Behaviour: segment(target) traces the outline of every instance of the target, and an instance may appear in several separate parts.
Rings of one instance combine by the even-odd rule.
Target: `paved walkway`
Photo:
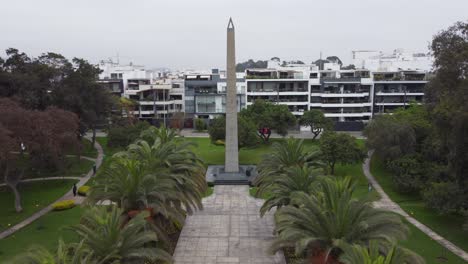
[[[436,233],[428,227],[409,215],[396,203],[392,201],[379,184],[370,172],[370,162],[373,152],[374,151],[369,151],[368,157],[365,161],[363,165],[363,170],[365,175],[374,188],[379,194],[382,198],[378,201],[374,202],[374,207],[382,208],[393,211],[401,215],[409,222],[426,234],[432,239],[436,241],[443,246],[459,257],[468,262],[468,253],[463,250],[441,236]]]
[[[217,185],[214,189],[214,193],[203,200],[204,209],[187,218],[174,253],[174,260],[176,264],[187,264],[240,263],[244,264],[255,263],[267,263],[282,264],[286,262],[283,255],[280,251],[275,255],[270,255],[266,252],[273,239],[274,222],[272,212],[261,218],[258,212],[264,200],[254,198],[249,196],[249,186],[223,185]]]
[[[46,207],[35,213],[26,219],[19,223],[4,231],[0,233],[0,239],[7,237],[15,232],[28,225],[40,217],[44,215],[52,210],[52,204],[58,201],[70,199],[74,199],[77,204],[81,204],[84,198],[79,196],[73,197],[72,186],[70,186],[70,191],[63,196]],[[94,146],[98,152],[98,156],[96,159],[96,167],[98,168],[101,166],[103,158],[103,149],[96,140]],[[93,175],[93,170],[91,169],[86,176],[77,178],[80,180],[77,184],[78,188],[86,183]],[[59,177],[55,177],[55,179],[62,179]],[[90,140],[87,136],[86,139]],[[69,177],[64,177],[67,178]]]

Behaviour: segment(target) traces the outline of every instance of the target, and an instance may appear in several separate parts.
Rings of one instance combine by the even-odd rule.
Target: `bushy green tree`
[[[195,121],[194,126],[196,131],[202,131],[206,130],[206,124],[203,119],[199,118],[195,119]]]
[[[333,129],[333,121],[325,117],[323,112],[319,110],[315,109],[307,111],[306,110],[301,118],[300,117],[299,123],[304,126],[309,126],[311,131],[314,135],[313,139],[314,139],[322,132],[326,130],[330,130]]]
[[[256,145],[260,139],[257,136],[256,128],[252,121],[248,118],[243,116],[238,116],[238,143],[239,147],[247,147]],[[226,121],[224,116],[215,118],[211,122],[208,131],[210,138],[212,142],[216,142],[218,140],[225,140],[226,134],[225,127],[226,129]]]
[[[291,113],[286,105],[280,105],[261,100],[255,100],[253,104],[244,109],[241,110],[239,116],[250,119],[256,127],[260,137],[266,142],[268,141],[270,135],[265,133],[263,130],[265,128],[276,131],[279,135],[286,136],[288,132],[288,128],[296,125],[296,120],[295,116]]]
[[[322,161],[327,164],[328,171],[332,176],[335,171],[335,165],[339,163],[342,164],[351,164],[362,163],[362,162],[366,156],[365,150],[359,145],[354,137],[344,133],[340,133],[332,132],[328,131],[323,134],[320,139],[320,143],[321,157]]]
[[[108,131],[108,146],[113,147],[125,147],[139,138],[140,134],[151,126],[148,122],[144,121],[138,121],[134,124],[130,124],[118,125],[111,126]]]

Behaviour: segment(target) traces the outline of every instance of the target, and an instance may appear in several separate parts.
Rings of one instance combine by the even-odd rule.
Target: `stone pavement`
[[[74,199],[76,204],[81,204],[85,198],[79,196],[73,197],[72,186],[70,186],[70,191],[54,202],[46,207],[35,213],[21,222],[0,233],[0,239],[7,237],[17,231],[33,222],[37,219],[44,215],[52,210],[52,204],[58,201],[70,199]],[[98,155],[96,159],[96,168],[99,168],[101,166],[103,158],[103,149],[96,140],[94,146],[98,152]],[[79,182],[76,184],[78,188],[86,183],[93,175],[93,169],[91,169],[86,176],[79,178]],[[62,177],[55,177],[54,180],[62,179]],[[73,177],[63,177],[66,178],[75,178]],[[87,136],[86,139],[91,140]],[[46,178],[48,180],[52,179]]]
[[[185,264],[240,263],[244,264],[253,263],[266,263],[283,264],[285,261],[282,251],[270,256],[267,251],[274,237],[273,232],[274,227],[273,214],[270,213],[261,218],[258,212],[264,200],[252,198],[249,194],[249,187],[245,185],[217,185],[214,189],[214,193],[203,200],[204,209],[195,213],[187,218],[174,253],[174,260],[176,264]]]
[[[415,226],[427,235],[432,239],[436,241],[443,246],[459,257],[468,262],[468,253],[463,250],[441,236],[435,232],[425,225],[421,223],[417,220],[404,211],[398,204],[392,201],[370,172],[370,162],[373,152],[374,151],[370,151],[363,165],[363,169],[364,173],[368,180],[372,185],[374,189],[378,192],[381,197],[379,201],[374,202],[374,207],[381,208],[395,212],[401,215],[409,222]]]

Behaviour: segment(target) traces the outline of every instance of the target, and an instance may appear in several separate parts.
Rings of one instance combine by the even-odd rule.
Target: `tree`
[[[321,167],[322,165],[318,157],[320,153],[316,150],[308,151],[304,148],[303,141],[291,138],[278,142],[274,142],[272,146],[272,151],[263,156],[263,157],[257,168],[259,172],[259,174],[254,181],[254,184],[259,187],[259,194],[263,194],[265,192],[269,192],[270,187],[270,183],[275,181],[275,178],[287,172],[288,169],[296,167]]]
[[[207,127],[205,121],[203,119],[199,118],[198,118],[196,119],[195,120],[195,130],[200,132],[206,130]]]
[[[377,155],[386,161],[395,159],[402,156],[410,154],[414,154],[417,142],[415,132],[411,125],[406,122],[401,122],[391,115],[383,115],[377,117],[370,122],[364,130],[364,134],[368,139],[366,144],[372,149],[374,149]]]
[[[122,223],[122,211],[114,206],[109,209],[105,207],[92,207],[83,214],[79,225],[73,227],[72,229],[82,240],[84,246],[92,251],[92,258],[102,263],[134,263],[140,261],[136,263],[145,263],[142,261],[154,261],[159,260],[171,262],[171,257],[169,253],[160,248],[154,246],[158,239],[155,233],[147,229],[147,223],[145,213],[140,213],[126,224]]]
[[[278,235],[272,247],[273,252],[285,247],[294,247],[296,255],[301,256],[305,255],[310,257],[318,263],[328,263],[327,261],[332,259],[337,260],[345,245],[368,245],[370,241],[376,241],[382,245],[387,245],[399,239],[405,239],[409,230],[402,221],[400,215],[373,207],[370,201],[358,200],[351,198],[356,185],[350,183],[350,177],[342,180],[326,178],[321,181],[320,186],[316,193],[309,195],[303,192],[296,192],[291,195],[291,205],[280,208],[275,216]]]
[[[354,264],[358,263],[367,264],[426,264],[423,258],[410,250],[397,245],[392,245],[389,250],[387,248],[386,252],[382,252],[382,247],[375,241],[371,241],[368,248],[360,245],[349,245],[343,246],[343,253],[339,259],[343,264]]]
[[[63,85],[53,93],[55,104],[62,108],[73,112],[77,114],[85,129],[91,129],[93,133],[92,139],[93,145],[95,141],[96,127],[97,123],[109,117],[115,102],[112,97],[110,91],[104,88],[97,82],[98,76],[101,71],[97,66],[92,65],[85,59],[73,58],[73,66],[69,71],[63,81]]]
[[[336,163],[346,164],[350,164],[361,163],[364,159],[366,155],[365,150],[358,145],[355,138],[347,134],[342,133],[330,132],[325,132],[322,136],[320,140],[320,146],[322,161],[326,163],[328,171],[333,176]]]
[[[268,61],[267,63],[266,59],[265,61],[260,60],[256,61],[249,59],[248,61],[236,64],[236,72],[243,72],[247,69],[260,68],[267,68]]]
[[[261,207],[260,212],[261,216],[262,216],[273,208],[280,208],[289,205],[291,200],[291,194],[295,192],[302,192],[310,194],[314,191],[314,188],[317,183],[318,174],[322,171],[319,169],[315,169],[311,167],[304,166],[304,167],[295,166],[286,169],[285,173],[272,175],[264,179],[259,186],[258,193],[263,194],[269,193],[268,197]]]
[[[115,154],[111,164],[96,181],[87,198],[89,203],[93,203],[104,200],[109,200],[115,203],[127,213],[134,211],[151,210],[156,230],[162,236],[164,230],[168,230],[183,223],[185,215],[202,208],[201,200],[206,189],[205,174],[205,169],[202,162],[192,151],[194,144],[180,139],[173,138],[174,132],[165,128],[153,128],[141,134],[146,138],[150,138],[151,141],[139,140],[129,146],[126,151]]]
[[[239,116],[252,120],[257,129],[259,136],[265,141],[263,142],[268,142],[269,138],[271,134],[271,130],[276,130],[277,133],[283,136],[287,135],[288,128],[296,124],[296,120],[295,116],[291,113],[286,105],[273,104],[269,102],[261,100],[255,100],[253,104],[246,108],[241,110]]]
[[[243,116],[238,116],[238,143],[239,147],[244,147],[253,146],[258,143],[258,139],[255,125],[253,123],[251,120]],[[226,126],[225,121],[225,117],[221,116],[213,119],[209,126],[208,131],[210,138],[212,142],[216,142],[218,140],[225,140],[226,134],[225,128]]]
[[[108,140],[107,144],[111,147],[125,147],[136,140],[140,136],[142,132],[152,126],[146,121],[138,121],[131,124],[126,123],[121,125],[122,124],[117,124],[110,127],[108,131]]]
[[[17,212],[22,211],[21,200],[20,194],[17,187],[23,177],[25,169],[29,166],[37,168],[48,167],[52,167],[56,168],[61,165],[65,150],[77,145],[76,134],[78,130],[78,120],[75,114],[55,108],[49,108],[44,111],[33,111],[22,108],[18,103],[6,98],[0,98],[0,133],[1,141],[6,143],[1,147],[0,164],[6,185],[10,187],[15,196],[15,207]],[[19,152],[20,155],[11,152]],[[22,155],[25,153],[29,155]]]
[[[333,63],[336,63],[340,65],[341,67],[343,64],[339,57],[335,56],[329,56],[325,59]]]
[[[315,109],[311,109],[313,110],[305,111],[302,117],[300,118],[299,123],[304,126],[309,126],[311,131],[314,135],[313,139],[315,139],[319,134],[325,130],[331,130],[333,127],[333,122],[329,119],[325,117],[322,111]]]
[[[430,112],[431,119],[442,147],[441,149],[446,157],[449,172],[455,179],[456,184],[460,186],[465,194],[468,194],[468,182],[466,177],[468,169],[468,106],[465,99],[468,95],[468,22],[457,22],[454,25],[434,36],[431,47],[434,58],[434,76],[430,81],[427,87],[426,94],[427,106]],[[462,207],[468,209],[468,201]]]
[[[79,243],[75,244],[65,244],[63,240],[60,239],[57,248],[55,252],[50,252],[47,248],[40,246],[36,245],[31,247],[24,253],[14,258],[14,263],[41,264],[80,264],[84,263],[95,264],[99,264],[98,260],[93,259],[92,250],[84,246],[83,241]]]

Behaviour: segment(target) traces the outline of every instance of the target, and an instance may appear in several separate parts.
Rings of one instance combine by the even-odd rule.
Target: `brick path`
[[[46,207],[35,213],[21,222],[0,233],[0,239],[7,237],[15,232],[28,225],[40,217],[44,215],[52,210],[52,204],[58,201],[70,199],[74,199],[77,204],[81,204],[84,198],[79,196],[73,197],[72,190],[72,186],[70,186],[70,191],[63,196]],[[94,147],[98,150],[98,156],[96,159],[96,167],[98,168],[101,166],[103,158],[103,149],[96,140]],[[77,184],[78,188],[86,183],[93,175],[93,170],[91,169],[86,176],[79,178],[79,182]],[[61,179],[61,177],[55,177],[56,180]]]
[[[249,186],[223,185],[217,185],[214,189],[214,194],[203,200],[204,209],[187,218],[174,253],[175,264],[186,264],[238,263],[246,264],[251,263],[270,263],[281,264],[285,263],[283,254],[279,252],[274,255],[267,254],[267,250],[273,239],[274,222],[272,212],[261,218],[258,212],[264,200],[254,198],[249,196]]]
[[[415,219],[408,214],[396,203],[392,201],[379,184],[370,172],[370,162],[373,152],[374,151],[369,151],[368,157],[365,161],[363,165],[363,170],[365,175],[374,188],[379,194],[382,198],[378,201],[374,202],[374,206],[396,212],[401,215],[409,222],[426,234],[432,239],[436,241],[443,246],[459,257],[468,262],[468,253],[463,250],[441,236],[439,235],[428,227]]]

